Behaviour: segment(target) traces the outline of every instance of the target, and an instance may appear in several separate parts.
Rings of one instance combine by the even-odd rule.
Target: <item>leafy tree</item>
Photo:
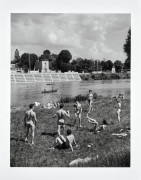
[[[94,63],[94,70],[96,71],[100,71],[101,69],[101,65],[100,60],[95,60]]]
[[[57,71],[58,70],[56,60],[53,60],[49,62],[49,68],[50,70]]]
[[[20,62],[20,58],[19,51],[20,50],[16,49],[14,55],[14,60],[10,62],[12,63],[10,64],[19,64]]]
[[[66,63],[62,62],[61,65],[61,72],[67,72],[71,70],[71,65],[68,63]]]
[[[107,71],[107,65],[106,61],[103,61],[102,59],[101,63],[101,67],[102,71]]]
[[[123,47],[124,49],[125,54],[126,52],[127,58],[125,61],[125,67],[126,69],[130,69],[131,57],[131,27],[128,32],[127,38],[125,43]]]
[[[64,67],[64,63],[65,65],[70,64],[70,59],[71,61],[72,57],[71,53],[67,50],[62,50],[59,54],[56,61],[57,61],[57,67],[59,71],[60,69],[63,73],[64,69],[66,72],[66,68]]]
[[[29,69],[34,70],[34,68],[36,60],[38,60],[38,56],[35,54],[24,53],[23,55],[22,53],[21,60],[22,67],[26,67],[25,66]]]
[[[121,72],[122,68],[122,62],[119,60],[117,60],[114,62],[115,70],[117,73]]]
[[[17,49],[16,48],[14,55],[14,60],[17,61],[15,60],[20,60],[19,50]]]
[[[111,60],[107,60],[106,63],[107,70],[111,71],[113,66],[113,64]]]
[[[51,52],[48,50],[44,50],[42,55],[40,56],[39,57],[39,61],[44,61],[49,60]]]
[[[57,54],[52,53],[49,58],[49,61],[56,61],[56,60],[58,56]]]
[[[125,66],[124,69],[130,69],[131,68],[131,64],[130,59],[127,58],[125,61],[124,66]]]
[[[102,60],[100,63],[101,67],[101,70],[104,71],[105,67],[104,68],[105,64],[105,61]]]

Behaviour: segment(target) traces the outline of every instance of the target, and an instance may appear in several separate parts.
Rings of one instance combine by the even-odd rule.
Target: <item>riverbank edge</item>
[[[107,73],[101,72],[103,73],[86,73],[82,74],[84,73],[79,73],[81,79],[85,81],[86,79],[86,81],[91,80],[110,80],[125,79],[130,79],[131,77],[130,78],[130,73]]]

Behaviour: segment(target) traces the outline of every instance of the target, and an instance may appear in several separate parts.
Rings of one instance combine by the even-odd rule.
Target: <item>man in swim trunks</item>
[[[56,148],[65,149],[71,148],[72,152],[73,150],[73,145],[74,143],[76,147],[77,146],[74,135],[73,135],[71,130],[69,129],[67,129],[67,136],[65,137],[62,135],[61,134],[58,138],[57,136],[55,143],[56,143]]]
[[[88,113],[90,113],[90,111],[93,111],[93,105],[92,107],[93,99],[93,95],[92,90],[89,90],[88,100],[87,101],[89,106],[89,110]]]
[[[60,104],[60,111],[59,109],[53,117],[56,117],[57,116],[58,132],[59,137],[61,134],[61,128],[63,128],[63,132],[65,132],[65,116],[70,117],[70,114],[68,110],[67,112],[63,109],[64,107],[64,105],[62,104]]]
[[[29,141],[28,140],[29,129],[33,130],[32,131],[32,144],[34,144],[34,138],[35,132],[35,128],[37,120],[36,118],[36,114],[33,110],[34,108],[34,104],[30,104],[29,106],[29,110],[25,113],[24,122],[26,129],[26,133],[25,142]]]
[[[77,118],[79,119],[79,127],[81,128],[82,127],[81,122],[82,106],[77,100],[74,105],[74,113],[75,117],[74,125],[75,127]]]

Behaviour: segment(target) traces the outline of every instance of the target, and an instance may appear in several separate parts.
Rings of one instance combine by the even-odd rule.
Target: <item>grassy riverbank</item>
[[[85,74],[80,74],[81,79],[84,80],[107,80],[122,79],[130,79],[130,74],[126,73],[94,73],[96,74],[92,73],[89,73]]]
[[[130,135],[120,138],[115,136],[111,136],[112,133],[119,133],[122,128],[124,132],[124,130],[130,127],[130,100],[124,100],[122,105],[121,118],[121,122],[122,123],[118,124],[116,113],[117,105],[113,99],[108,97],[106,98],[99,96],[95,99],[94,107],[94,111],[90,115],[90,117],[96,118],[100,125],[103,119],[106,119],[109,123],[106,130],[99,133],[95,134],[91,132],[92,126],[88,124],[86,119],[86,115],[88,108],[85,102],[86,101],[82,101],[83,110],[82,119],[82,123],[83,127],[80,129],[74,129],[70,126],[74,123],[73,108],[73,102],[67,103],[64,104],[66,110],[70,110],[71,116],[70,120],[66,118],[66,129],[70,128],[75,136],[78,147],[73,149],[75,150],[72,153],[70,149],[66,150],[52,150],[48,148],[53,144],[56,136],[57,128],[56,119],[51,118],[57,109],[48,110],[37,107],[35,109],[35,113],[36,111],[38,121],[36,129],[35,138],[35,145],[31,146],[27,143],[24,142],[24,138],[25,132],[23,124],[23,119],[26,107],[19,109],[11,110],[11,135],[10,139],[11,141],[10,145],[11,149],[10,152],[10,165],[13,167],[67,167],[70,162],[75,159],[80,158],[93,157],[100,156],[97,160],[89,162],[83,166],[90,167],[126,167],[130,166]],[[86,147],[90,143],[94,145],[90,148]]]

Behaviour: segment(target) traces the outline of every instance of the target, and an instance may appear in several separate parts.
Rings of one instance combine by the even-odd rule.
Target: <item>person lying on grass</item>
[[[78,101],[75,101],[74,108],[74,114],[75,118],[74,125],[75,128],[77,117],[79,120],[79,127],[81,128],[82,127],[81,122],[82,106]]]
[[[70,115],[69,111],[66,111],[62,108],[64,108],[64,105],[62,104],[60,104],[60,111],[59,109],[53,117],[56,117],[57,116],[58,132],[59,137],[61,134],[61,128],[63,128],[63,132],[65,132],[65,116],[70,117]]]
[[[25,127],[26,129],[26,133],[25,142],[29,141],[28,140],[29,129],[33,130],[32,131],[32,144],[34,144],[34,140],[35,128],[37,120],[36,117],[36,113],[32,110],[34,110],[34,104],[30,104],[29,106],[29,110],[25,113],[24,122]]]
[[[87,118],[88,119],[88,123],[95,125],[94,126],[94,131],[97,131],[98,127],[98,122],[94,119],[89,117],[87,113],[86,119]]]
[[[55,147],[53,149],[55,148],[60,149],[66,149],[71,148],[72,152],[73,150],[73,143],[77,148],[78,145],[76,143],[74,135],[73,135],[71,130],[69,129],[67,129],[67,136],[65,137],[62,135],[58,136],[55,141]]]

